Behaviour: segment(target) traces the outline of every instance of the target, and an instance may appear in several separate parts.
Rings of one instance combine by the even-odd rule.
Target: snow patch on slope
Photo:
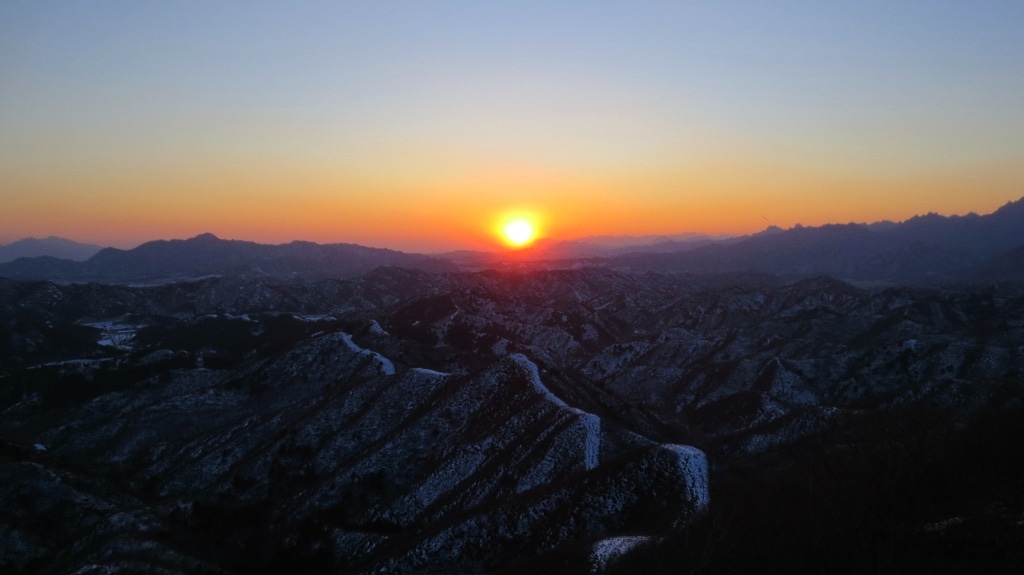
[[[350,334],[340,332],[336,335],[343,345],[351,351],[356,353],[358,356],[367,358],[371,360],[371,365],[376,367],[376,371],[381,375],[393,375],[397,372],[391,360],[376,352],[364,349],[354,343]]]
[[[590,556],[591,575],[598,575],[605,572],[611,563],[638,547],[654,541],[651,536],[621,536],[603,539],[593,544]]]
[[[527,381],[534,389],[538,393],[552,403],[561,407],[570,408],[567,404],[550,391],[542,382],[540,378],[537,366],[522,354],[516,353],[508,356],[508,359],[512,361],[516,366],[525,371],[527,377]]]
[[[528,382],[544,399],[558,407],[568,410],[579,419],[574,424],[578,430],[578,441],[582,451],[584,467],[588,470],[597,467],[599,460],[601,445],[601,419],[597,416],[568,405],[548,389],[541,380],[537,366],[525,356],[521,354],[513,354],[507,357],[526,372]]]
[[[694,509],[702,511],[707,509],[710,503],[708,476],[708,461],[704,452],[692,446],[673,444],[662,444],[660,447],[677,457],[676,465],[681,472],[682,477],[687,478],[688,482],[687,488],[689,500],[693,502]]]

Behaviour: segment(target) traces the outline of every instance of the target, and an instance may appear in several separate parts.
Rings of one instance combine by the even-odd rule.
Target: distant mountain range
[[[427,256],[348,244],[320,244],[296,241],[287,244],[269,245],[237,240],[223,240],[211,234],[204,234],[185,240],[161,240],[148,242],[130,250],[111,248],[103,249],[85,261],[79,262],[47,256],[20,259],[0,266],[0,276],[16,279],[41,279],[58,281],[111,283],[172,281],[214,275],[288,277],[319,277],[348,278],[364,274],[380,266],[408,267],[430,271],[455,271],[454,264]]]
[[[245,277],[311,277],[352,278],[384,265],[435,271],[524,268],[553,269],[598,266],[623,270],[674,273],[758,272],[790,277],[828,276],[855,281],[905,283],[1022,281],[1021,262],[1024,252],[1024,197],[987,215],[943,216],[931,213],[901,222],[855,223],[781,229],[773,226],[760,233],[741,237],[716,237],[697,234],[632,238],[592,237],[574,241],[541,241],[529,248],[509,254],[466,251],[429,256],[349,244],[319,244],[299,241],[277,245],[222,239],[208,233],[186,240],[152,241],[130,250],[101,249],[86,259],[87,247],[64,239],[24,240],[1,248],[26,250],[32,245],[76,247],[78,256],[52,249],[45,254],[0,264],[0,278],[111,283],[172,281],[211,275],[237,275]]]
[[[983,281],[1020,278],[1019,269],[998,263],[1011,260],[1024,246],[1024,197],[987,215],[943,216],[932,213],[897,223],[826,225],[819,227],[770,228],[763,232],[732,241],[717,242],[685,252],[663,253],[636,253],[609,259],[613,265],[641,270],[701,272],[752,271],[794,276],[826,275],[848,280],[911,282],[942,279]]]
[[[25,238],[6,245],[0,245],[0,263],[13,261],[18,258],[47,256],[76,261],[85,261],[104,248],[97,245],[81,243],[59,237],[51,236],[43,239],[31,238]]]
[[[1023,198],[986,215],[943,216],[931,213],[901,222],[886,221],[867,224],[832,224],[815,227],[796,226],[786,230],[773,226],[759,233],[740,237],[683,236],[668,238],[650,238],[651,243],[643,243],[644,237],[621,243],[608,238],[594,238],[570,242],[541,242],[511,258],[490,254],[472,253],[444,254],[468,269],[523,267],[532,268],[573,268],[587,265],[608,267],[626,271],[651,271],[661,273],[704,273],[753,272],[792,277],[830,276],[841,279],[865,282],[914,283],[1022,281],[1021,263],[1024,256],[1024,202]]]

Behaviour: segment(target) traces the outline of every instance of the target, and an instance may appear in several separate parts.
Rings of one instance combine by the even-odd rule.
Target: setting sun
[[[502,229],[502,233],[506,242],[513,247],[521,247],[526,245],[533,241],[537,235],[533,224],[525,219],[517,218],[506,223]]]

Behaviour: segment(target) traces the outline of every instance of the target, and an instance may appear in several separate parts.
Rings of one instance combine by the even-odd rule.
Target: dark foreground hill
[[[1024,294],[1011,288],[863,290],[826,277],[789,282],[756,273],[724,276],[633,274],[604,269],[443,274],[384,267],[360,279],[287,282],[225,277],[147,287],[0,281],[0,507],[0,566],[11,572],[295,573],[442,572],[477,573],[1016,572],[1024,558]]]
[[[691,447],[658,444],[604,424],[598,417],[568,406],[545,389],[532,363],[523,356],[510,356],[477,373],[456,376],[423,369],[396,371],[388,359],[355,346],[348,335],[339,332],[313,337],[282,355],[237,371],[183,369],[176,353],[146,359],[137,369],[151,374],[82,405],[43,409],[17,404],[9,412],[20,421],[4,430],[46,446],[45,450],[10,442],[3,467],[8,566],[67,573],[94,564],[129,570],[311,572],[477,572],[514,564],[525,556],[580,546],[613,534],[654,535],[687,523],[707,506],[707,467],[703,453]]]

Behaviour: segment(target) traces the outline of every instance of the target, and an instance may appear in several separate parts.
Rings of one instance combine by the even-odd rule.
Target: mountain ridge
[[[21,239],[5,245],[0,245],[0,263],[6,263],[24,257],[36,257],[45,256],[76,261],[84,261],[103,249],[102,246],[74,241],[69,239],[56,236],[49,236],[45,238],[38,238],[30,237]]]
[[[799,277],[827,275],[848,280],[910,282],[933,281],[945,279],[960,281],[969,280],[962,272],[985,264],[1024,245],[1024,198],[1008,203],[989,215],[943,216],[931,213],[891,225],[863,224],[828,224],[816,227],[797,226],[786,230],[771,228],[760,233],[725,242],[698,247],[690,251],[659,254],[637,253],[605,260],[610,264],[638,270],[714,273],[734,271],[752,271]]]
[[[826,275],[858,282],[921,283],[987,281],[1018,281],[1018,273],[997,261],[1024,245],[1024,198],[1005,204],[990,214],[942,215],[931,212],[899,222],[830,224],[783,229],[773,226],[746,236],[724,238],[695,234],[633,238],[621,242],[607,237],[568,241],[540,240],[530,247],[500,253],[464,251],[425,255],[347,243],[321,244],[298,240],[282,244],[264,244],[242,240],[224,240],[208,232],[188,239],[154,240],[128,250],[106,248],[79,262],[47,256],[24,258],[0,264],[0,276],[15,279],[113,283],[174,281],[212,275],[352,278],[381,266],[409,267],[429,271],[469,271],[485,269],[556,269],[595,265],[618,269],[667,273],[711,273],[754,272],[789,277]]]
[[[838,565],[857,572],[968,572],[979,544],[997,538],[999,548],[1022,549],[1020,461],[1024,290],[1014,286],[863,289],[826,276],[788,281],[766,274],[659,274],[594,267],[438,273],[387,266],[350,280],[222,276],[155,285],[0,281],[0,499],[6,512],[0,523],[0,564],[32,572],[71,573],[92,565],[143,573],[345,572],[576,573],[678,573],[712,560],[711,572],[830,572]],[[1012,560],[981,546],[989,565],[1007,566]],[[630,561],[659,561],[661,567],[640,569]]]
[[[16,279],[114,283],[166,281],[201,277],[206,275],[291,276],[348,278],[364,274],[381,265],[393,265],[437,271],[454,271],[455,267],[448,262],[420,254],[408,254],[393,250],[340,243],[326,244],[298,241],[282,244],[264,244],[242,240],[223,240],[211,233],[205,233],[187,239],[155,240],[128,250],[104,248],[83,263],[53,258],[23,258],[7,264],[0,264],[0,275]]]

